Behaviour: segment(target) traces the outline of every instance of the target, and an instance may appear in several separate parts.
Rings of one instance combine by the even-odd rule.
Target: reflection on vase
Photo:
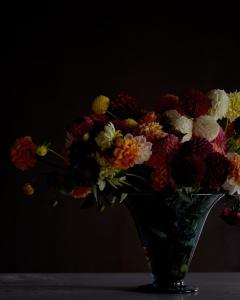
[[[183,279],[188,271],[191,260],[208,214],[215,203],[224,196],[221,194],[189,194],[178,192],[179,193],[158,194],[150,195],[137,198],[132,198],[127,202],[127,206],[133,216],[143,247],[145,254],[150,266],[154,279],[153,284],[141,287],[140,290],[144,292],[179,293],[187,293],[196,292],[198,288],[188,287],[184,284]]]

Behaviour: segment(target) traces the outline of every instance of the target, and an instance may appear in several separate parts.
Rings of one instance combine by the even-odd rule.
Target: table
[[[140,273],[81,273],[37,274],[2,274],[0,276],[0,300],[27,300],[32,299],[37,300],[41,299],[48,300],[75,300],[112,299],[116,300],[121,299],[140,299],[138,300],[147,299],[156,300],[160,299],[177,300],[204,300],[215,300],[240,299],[240,273],[189,273],[185,281],[189,284],[200,287],[198,294],[192,295],[169,295],[147,294],[139,293],[134,289],[139,285],[152,282],[150,274]]]

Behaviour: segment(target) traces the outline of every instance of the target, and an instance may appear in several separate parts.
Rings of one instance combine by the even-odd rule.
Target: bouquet
[[[178,96],[170,94],[161,95],[152,111],[147,111],[140,107],[135,98],[124,93],[119,94],[111,99],[102,95],[95,98],[91,105],[91,113],[81,116],[69,125],[66,131],[66,138],[61,153],[56,152],[49,142],[36,144],[32,137],[28,136],[18,138],[10,150],[11,160],[16,167],[23,171],[45,164],[50,168],[43,174],[49,188],[56,190],[64,195],[78,199],[83,202],[82,207],[85,208],[95,204],[100,211],[118,202],[123,202],[129,195],[139,193],[161,193],[165,191],[180,191],[184,193],[223,193],[234,200],[232,207],[224,207],[221,217],[230,224],[240,224],[240,207],[237,195],[240,194],[240,92],[227,93],[223,90],[217,89],[205,93],[191,88]],[[32,195],[36,187],[31,179],[22,186],[25,194]]]

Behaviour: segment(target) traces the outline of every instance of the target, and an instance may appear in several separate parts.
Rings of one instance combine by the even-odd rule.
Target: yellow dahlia
[[[228,94],[229,98],[229,105],[228,110],[226,114],[226,117],[232,122],[237,118],[240,116],[240,92],[233,92]]]
[[[101,114],[105,114],[108,109],[110,103],[110,99],[107,97],[103,95],[100,95],[94,99],[92,103],[92,110],[96,113]]]
[[[137,141],[130,137],[118,137],[115,141],[115,146],[116,146],[113,153],[114,158],[112,160],[112,166],[116,168],[123,169],[127,169],[130,167],[134,166],[135,163],[139,156],[139,147]]]
[[[149,123],[144,123],[140,125],[139,126],[139,132],[137,132],[141,135],[144,135],[148,141],[154,141],[164,137],[168,134],[161,129],[163,127],[157,122],[151,122]]]

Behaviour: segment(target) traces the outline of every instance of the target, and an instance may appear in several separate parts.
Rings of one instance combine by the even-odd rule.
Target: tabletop
[[[3,273],[0,276],[0,300],[13,300],[17,299],[26,300],[32,299],[37,300],[41,299],[48,300],[64,300],[105,299],[112,299],[116,300],[121,299],[147,299],[156,300],[160,299],[177,300],[194,300],[213,300],[240,299],[240,273],[189,273],[184,281],[190,285],[199,287],[198,294],[188,295],[144,294],[137,291],[136,287],[143,284],[151,283],[151,274],[141,273],[58,273],[42,274],[37,273],[31,274],[27,273],[23,274]]]

